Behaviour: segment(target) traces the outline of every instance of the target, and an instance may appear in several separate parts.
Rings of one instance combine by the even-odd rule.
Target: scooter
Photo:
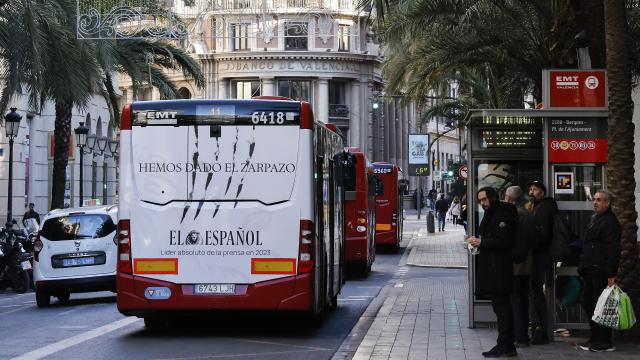
[[[32,255],[25,251],[22,244],[13,233],[12,224],[8,223],[0,232],[0,291],[10,287],[17,293],[21,294],[26,292],[30,286],[30,277],[28,271],[32,269],[31,261]]]

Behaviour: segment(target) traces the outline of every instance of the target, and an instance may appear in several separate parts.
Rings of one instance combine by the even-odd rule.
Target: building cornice
[[[359,54],[336,52],[246,52],[242,53],[216,53],[200,54],[196,56],[200,60],[229,61],[244,60],[333,60],[359,62],[374,62],[381,63],[381,60],[375,56],[364,54]]]

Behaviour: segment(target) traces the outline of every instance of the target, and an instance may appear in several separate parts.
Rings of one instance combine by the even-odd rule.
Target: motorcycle
[[[20,294],[24,293],[29,289],[31,281],[28,271],[32,269],[31,261],[32,255],[25,251],[22,243],[15,234],[12,223],[7,223],[6,227],[0,230],[0,290],[3,290],[10,286],[15,292]]]

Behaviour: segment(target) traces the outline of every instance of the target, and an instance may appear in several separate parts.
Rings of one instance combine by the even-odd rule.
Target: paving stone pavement
[[[450,229],[447,229],[443,232],[437,232],[430,234],[426,231],[426,227],[415,232],[412,240],[409,246],[411,250],[407,260],[408,265],[428,267],[449,268],[467,268],[468,260],[468,255],[464,241],[464,229],[460,226],[456,226],[449,224]]]
[[[334,354],[333,359],[399,359],[469,360],[483,359],[481,353],[494,346],[497,335],[496,329],[484,328],[468,328],[468,296],[467,273],[466,269],[442,269],[413,266],[409,264],[414,248],[418,247],[413,259],[422,259],[421,242],[432,241],[440,235],[427,235],[426,226],[422,227],[413,214],[408,214],[405,223],[405,236],[412,236],[412,240],[393,278],[370,305],[361,321],[370,325],[368,329],[359,322],[338,351]],[[640,343],[617,344],[618,352],[598,354],[580,350],[576,344],[586,339],[575,337],[570,338],[558,338],[551,344],[518,349],[520,359],[538,359],[553,360],[576,359],[640,359]],[[362,339],[358,345],[351,341],[356,335]],[[452,246],[453,251],[458,252],[458,247]],[[424,259],[434,259],[431,254]],[[365,332],[364,336],[355,334]],[[458,245],[463,240],[457,239]]]

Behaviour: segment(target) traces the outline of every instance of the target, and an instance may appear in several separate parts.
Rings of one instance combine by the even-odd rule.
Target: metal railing
[[[348,105],[340,104],[330,104],[329,107],[329,118],[348,118],[349,116],[349,109]]]

